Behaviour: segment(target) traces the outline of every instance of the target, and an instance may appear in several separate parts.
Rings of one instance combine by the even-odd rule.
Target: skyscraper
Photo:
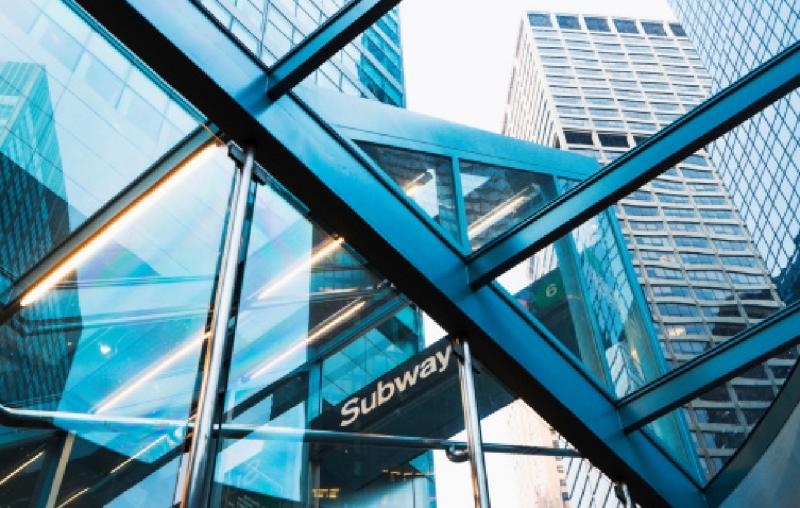
[[[0,282],[0,303],[6,303],[6,290],[44,255],[66,237],[69,231],[65,185],[47,75],[43,66],[33,63],[0,61]],[[17,373],[5,372],[0,377],[0,390],[4,399],[15,405],[52,409],[66,382],[73,352],[70,346],[76,335],[74,329],[36,330],[36,319],[77,314],[78,296],[74,294],[57,302],[49,303],[46,309],[39,309],[25,320],[16,320],[7,333],[0,334],[0,350],[5,358],[14,358],[26,367]],[[29,334],[38,340],[30,340]]]
[[[713,85],[679,23],[663,21],[530,12],[521,28],[503,128],[504,134],[585,154],[607,164],[702,101]],[[718,344],[783,306],[773,281],[719,175],[705,151],[699,151],[617,204],[616,211],[638,279],[649,305],[666,363],[674,367]],[[792,359],[770,360],[767,371],[759,368],[702,396],[686,407],[685,416],[705,473],[711,476],[733,452],[782,384]]]
[[[752,236],[754,242],[778,288],[779,293],[787,304],[800,299],[800,193],[800,145],[795,137],[800,120],[800,92],[794,91],[785,97],[710,145],[709,152]],[[738,79],[749,69],[766,61],[778,52],[800,39],[800,6],[794,0],[747,0],[735,2],[717,0],[701,2],[682,0],[669,0],[713,80],[711,91],[715,93]]]

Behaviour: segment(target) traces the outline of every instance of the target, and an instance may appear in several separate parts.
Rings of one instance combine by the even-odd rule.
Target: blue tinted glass
[[[0,291],[12,284],[108,200],[141,173],[168,149],[198,125],[198,118],[173,99],[137,65],[60,1],[34,2],[27,0],[8,0],[0,12],[0,96],[3,107],[0,117],[0,207],[3,219],[0,223]]]
[[[442,471],[439,454],[429,450],[358,445],[364,433],[403,436],[449,438],[464,430],[455,354],[449,342],[431,331],[430,321],[387,281],[370,270],[341,238],[332,237],[308,219],[280,188],[266,185],[257,189],[240,300],[223,416],[223,427],[240,429],[238,436],[220,440],[215,473],[214,499],[229,501],[248,494],[275,505],[314,506],[321,500],[335,498],[356,507],[376,486],[391,483],[397,475],[414,480],[399,486],[389,498],[392,506],[413,508],[416,499],[435,502],[448,494],[436,489],[435,476]],[[450,466],[456,477],[468,473],[468,468]],[[306,488],[308,475],[316,474],[314,490]]]
[[[62,412],[54,418],[54,446],[45,450],[46,460],[68,459],[56,506],[79,494],[83,507],[105,502],[140,503],[149,506],[171,506],[186,427],[195,393],[212,304],[234,166],[223,146],[207,145],[184,163],[141,199],[62,262],[73,269],[63,272],[40,292],[37,285],[22,297],[23,307],[0,325],[0,355],[15,358],[0,374],[0,403],[11,407]],[[81,419],[131,417],[144,419],[131,429],[109,423],[90,425]],[[0,486],[0,498],[8,499],[6,489],[17,492],[12,483]]]
[[[584,17],[585,22],[588,30],[592,31],[603,32],[609,32],[611,31],[606,18],[592,17]]]
[[[639,33],[635,21],[631,20],[617,19],[612,20],[619,33]]]
[[[556,18],[558,22],[560,28],[565,29],[580,29],[580,24],[578,18],[575,16],[567,16],[557,15]]]
[[[537,27],[552,27],[551,19],[549,14],[541,13],[529,13],[528,18],[531,25]]]

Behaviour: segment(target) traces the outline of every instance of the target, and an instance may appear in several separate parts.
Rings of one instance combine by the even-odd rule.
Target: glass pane
[[[37,429],[26,429],[6,427],[0,427],[0,493],[0,497],[7,506],[30,506],[37,493],[37,485],[47,460],[52,460],[55,454],[54,445],[58,443],[58,437],[55,432]]]
[[[752,368],[738,376],[707,391],[682,407],[648,425],[647,429],[659,438],[664,437],[660,431],[662,421],[669,418],[679,418],[685,421],[703,478],[708,481],[723,467],[748,437],[779,394],[780,390],[797,363],[798,349],[793,347]]]
[[[643,385],[646,380],[664,372],[663,363],[643,298],[635,282],[629,259],[624,249],[616,220],[608,212],[604,212],[497,278],[498,283],[512,295],[517,302],[539,320],[569,351],[582,360],[589,369],[618,396],[623,396]]]
[[[346,508],[385,506],[397,508],[468,506],[472,500],[472,487],[469,462],[455,463],[450,461],[442,450],[429,450],[418,448],[379,447],[362,444],[347,444],[316,442],[312,438],[305,441],[306,459],[287,458],[286,444],[278,441],[233,440],[225,441],[219,456],[211,505],[216,506],[236,506],[269,507],[276,506]],[[304,482],[296,482],[297,477],[303,478]],[[252,447],[260,451],[253,454]]]
[[[464,199],[467,225],[467,232],[472,248],[476,249],[543,206],[549,199],[549,191],[552,187],[552,178],[538,173],[466,161],[459,161],[462,194]]]
[[[361,499],[368,478],[362,484],[349,470],[359,467],[363,474],[379,474],[384,469],[433,478],[432,472],[417,474],[403,465],[419,453],[403,455],[359,445],[356,449],[334,446],[329,458],[320,455],[314,441],[324,435],[331,442],[353,442],[366,433],[393,436],[449,438],[464,430],[456,357],[440,329],[385,280],[370,270],[342,239],[330,236],[293,206],[294,200],[277,186],[266,185],[258,188],[254,208],[223,418],[224,423],[245,426],[241,437],[222,440],[217,465],[218,496],[226,497],[232,489],[243,489],[265,506],[283,502],[306,507],[338,488],[337,499]],[[254,465],[258,463],[259,477],[249,483],[243,478]],[[356,450],[377,465],[360,464]],[[419,471],[429,471],[429,465],[411,466]],[[277,436],[273,441],[262,441],[260,435]],[[414,460],[430,461],[430,454],[425,454]],[[411,502],[401,497],[398,506]]]
[[[593,506],[614,507],[621,506],[614,493],[612,481],[586,459],[570,456],[555,457],[528,454],[523,447],[530,446],[566,449],[571,452],[575,449],[528,405],[508,390],[505,386],[483,367],[479,365],[475,375],[476,396],[481,420],[481,429],[484,446],[490,497],[492,505],[512,508],[526,508],[532,506],[562,506],[566,500],[572,506]],[[491,452],[491,444],[515,445],[520,448],[502,453]]]
[[[458,226],[457,213],[454,192],[452,162],[449,158],[427,154],[420,152],[361,142],[359,146],[395,181],[410,199],[417,204],[446,231],[450,234],[452,239],[457,242],[461,240]]]
[[[0,396],[3,404],[16,407],[137,416],[157,416],[167,418],[187,418],[215,282],[218,259],[232,176],[232,164],[223,147],[207,147],[170,176],[168,180],[76,252],[73,271],[62,274],[51,289],[34,289],[22,298],[25,305],[1,326],[3,357],[11,359],[0,375]]]
[[[256,57],[269,66],[273,65],[345,4],[345,0],[271,0],[265,1],[243,0],[200,0],[208,14],[221,23],[224,28]],[[405,102],[403,67],[400,39],[399,12],[394,8],[311,74],[303,83],[340,91],[354,96],[366,97],[397,106],[403,106]]]
[[[61,1],[8,0],[0,14],[0,177],[0,218],[0,303],[6,302],[6,289],[73,231],[90,215],[199,124],[200,120],[172,97],[154,78]]]
[[[617,213],[639,281],[647,299],[668,367],[675,367],[724,341],[782,309],[790,302],[781,299],[781,287],[791,293],[795,287],[780,270],[770,268],[767,259],[775,261],[775,243],[760,249],[755,237],[765,240],[764,231],[770,231],[773,236],[787,236],[792,226],[761,213],[762,209],[739,210],[708,153],[702,151],[689,157],[620,202]]]
[[[796,191],[800,186],[800,148],[796,128],[800,114],[800,91],[795,90],[708,146],[708,150],[733,203],[745,221],[753,241],[775,283],[780,298],[788,304],[800,300],[800,200]],[[732,2],[673,2],[675,11],[696,47],[700,61],[707,65],[712,79],[711,91],[715,93],[744,75],[750,69],[760,64],[798,40],[796,4],[790,0],[777,0],[773,2],[754,2],[743,4]],[[717,22],[731,30],[713,30]]]
[[[183,431],[171,432],[145,427],[139,430],[121,433],[101,432],[88,432],[80,436],[74,436],[74,441],[67,441],[66,448],[69,458],[55,506],[71,506],[78,507],[109,506],[132,507],[136,506],[169,507],[174,505],[180,486],[177,482],[181,460],[185,447]]]
[[[0,402],[6,406],[58,411],[54,421],[61,439],[46,459],[65,457],[66,465],[56,505],[172,506],[180,456],[184,452],[185,426],[154,423],[122,431],[113,423],[92,424],[80,421],[82,415],[137,417],[185,421],[190,417],[213,298],[234,167],[224,146],[209,145],[197,152],[134,205],[62,263],[73,270],[23,296],[24,307],[0,325],[0,355],[4,359],[0,380]],[[27,440],[24,433],[9,433],[3,438],[9,448]],[[22,470],[32,475],[38,466],[32,463]],[[78,412],[78,421],[69,414]]]

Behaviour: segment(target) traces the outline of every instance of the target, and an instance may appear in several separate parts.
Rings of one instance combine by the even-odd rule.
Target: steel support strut
[[[253,174],[254,150],[251,146],[246,149],[244,162],[235,173],[235,179],[226,228],[226,236],[221,260],[214,306],[211,334],[206,344],[202,378],[195,420],[193,428],[181,504],[181,508],[200,508],[207,504],[208,479],[213,461],[211,456],[212,444],[212,435],[220,388],[221,373],[226,345],[231,335],[229,328],[230,317],[234,293],[241,242],[244,228],[247,203]]]

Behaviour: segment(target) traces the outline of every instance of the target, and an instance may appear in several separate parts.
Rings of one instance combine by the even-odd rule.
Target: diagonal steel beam
[[[400,0],[350,0],[347,4],[320,25],[317,29],[307,36],[270,67],[267,94],[270,99],[277,100],[317,69],[317,68],[398,4]]]
[[[626,431],[637,429],[691,400],[722,382],[735,376],[800,342],[800,303],[796,303],[759,323],[629,395],[619,401],[620,412]]]
[[[256,144],[256,158],[293,194],[308,206],[313,217],[344,238],[374,266],[451,333],[470,338],[476,357],[515,393],[530,404],[584,454],[613,479],[629,483],[635,499],[645,506],[707,506],[696,482],[642,432],[625,433],[612,397],[555,339],[493,284],[473,291],[461,253],[418,217],[399,191],[383,183],[379,168],[290,93],[273,104],[264,94],[267,72],[248,57],[188,0],[157,2],[149,0],[79,0],[80,4],[169,83],[206,114],[235,142]]]
[[[474,286],[482,286],[578,226],[679,162],[800,85],[800,42],[797,42],[719,93],[713,96],[678,120],[530,216],[476,252],[469,261],[470,278]]]

